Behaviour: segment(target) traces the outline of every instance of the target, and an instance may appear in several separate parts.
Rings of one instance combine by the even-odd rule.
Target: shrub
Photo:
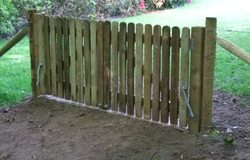
[[[17,20],[15,15],[18,13],[16,8],[14,6],[12,2],[12,0],[0,0],[0,32],[0,37],[1,39],[8,38],[8,35],[12,35],[15,30],[12,22]]]

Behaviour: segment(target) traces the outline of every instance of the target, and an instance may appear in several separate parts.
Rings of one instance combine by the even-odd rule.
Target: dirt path
[[[19,160],[23,159],[27,160],[32,159],[52,160],[56,159],[61,160],[78,160],[87,159],[92,160],[103,159],[105,160],[118,159],[150,159],[158,160],[165,159],[169,160],[184,159],[228,159],[250,159],[250,152],[249,154],[250,145],[249,140],[235,139],[236,143],[232,145],[225,145],[222,139],[227,135],[223,131],[215,130],[208,133],[198,134],[189,133],[187,130],[181,130],[171,126],[162,125],[133,118],[126,116],[114,114],[77,105],[74,103],[64,103],[42,97],[38,98],[33,98],[26,102],[0,110],[0,159],[4,159]],[[227,123],[228,126],[236,126],[232,123],[242,124],[242,115],[244,118],[244,125],[250,124],[249,116],[250,112],[249,106],[239,106],[242,100],[219,92],[215,94],[215,114],[214,118],[217,125]],[[231,136],[235,136],[240,132],[233,132],[232,131]],[[243,138],[250,138],[249,134]],[[232,117],[236,113],[238,117]]]

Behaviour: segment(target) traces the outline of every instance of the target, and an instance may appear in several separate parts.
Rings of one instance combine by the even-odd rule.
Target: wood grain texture
[[[143,25],[141,24],[137,24],[136,27],[136,33],[135,37],[136,43],[136,54],[135,59],[136,77],[136,93],[135,98],[136,116],[138,117],[142,117],[142,88],[143,90],[142,81],[142,75],[143,57],[143,36],[142,38],[143,32]]]
[[[204,132],[204,130],[208,130],[212,126],[213,104],[214,83],[215,59],[216,61],[216,39],[217,19],[215,18],[206,18],[205,40],[204,53],[204,60],[203,69],[204,67],[203,74],[203,87],[202,108],[202,113],[201,128]],[[249,60],[248,64],[250,65],[250,57]],[[218,40],[218,44],[220,44]],[[250,55],[246,53],[248,56]]]
[[[50,95],[52,94],[51,77],[51,69],[50,52],[50,41],[49,24],[49,17],[45,16],[44,17],[44,44],[45,60],[45,70],[46,74],[45,72],[46,78],[45,76],[46,90],[46,94]]]
[[[134,54],[135,38],[134,34],[135,30],[135,24],[133,23],[129,23],[128,26],[128,51],[127,55],[128,67],[128,78],[127,84],[128,88],[127,103],[127,113],[130,115],[134,115]]]
[[[177,125],[178,121],[178,104],[179,86],[179,59],[180,41],[180,29],[177,27],[173,27],[172,30],[172,56],[171,75],[171,93],[170,116],[170,120],[171,124]]]
[[[119,111],[125,113],[126,111],[126,103],[125,99],[126,93],[126,61],[125,57],[126,51],[126,23],[122,22],[123,23],[120,23],[119,41],[119,45],[120,61],[120,79],[119,102]]]
[[[98,56],[96,48],[97,46],[97,22],[95,21],[91,21],[90,24],[91,42],[91,105],[96,106],[98,105],[98,96],[97,94],[98,90]]]
[[[63,57],[62,40],[63,42],[62,35],[62,19],[58,17],[56,19],[56,40],[57,38],[56,46],[57,66],[57,73],[58,89],[58,97],[60,98],[64,98],[64,94],[63,77],[63,65],[62,67],[63,61]]]
[[[199,132],[201,127],[200,128],[201,122],[201,115],[202,97],[202,93],[203,73],[203,64],[204,44],[205,28],[203,27],[192,27],[192,31],[191,36],[194,40],[194,48],[191,52],[191,60],[190,79],[190,97],[189,101],[193,111],[195,118],[190,118],[189,121],[189,130],[196,132]]]
[[[55,23],[55,17],[50,17],[50,31],[51,41],[50,39],[51,43],[51,52],[50,56],[51,62],[51,72],[52,88],[52,94],[53,96],[57,96],[58,95],[57,88],[58,88],[57,85],[57,76],[56,78],[57,73],[56,71],[57,65],[55,64],[57,64],[56,60],[57,62],[56,53],[56,40]]]
[[[118,111],[118,99],[117,95],[118,91],[118,22],[112,22],[111,42],[112,48],[111,58],[112,62],[111,69],[112,85],[111,98],[111,106],[112,110],[117,111]]]
[[[104,106],[104,74],[104,22],[100,21],[99,21],[97,25],[97,44],[98,62],[98,104],[102,104],[101,107],[102,109]]]
[[[77,84],[78,90],[78,101],[79,103],[83,103],[84,101],[83,87],[84,82],[83,73],[83,52],[82,48],[83,44],[83,36],[82,30],[83,26],[82,21],[81,19],[76,19],[76,48],[77,60],[76,64],[77,70]]]
[[[110,108],[110,74],[110,55],[111,37],[111,23],[108,21],[107,20],[104,24],[104,105],[107,105],[108,108]]]
[[[90,22],[88,20],[84,20],[84,49],[85,65],[85,102],[87,105],[91,105],[91,58],[90,41]]]
[[[152,65],[152,26],[149,24],[148,23],[145,27],[145,34],[144,38],[145,46],[145,57],[144,74],[144,118],[147,119],[151,119],[151,83]]]
[[[64,47],[64,76],[65,78],[64,83],[65,95],[65,99],[71,100],[70,99],[71,94],[70,91],[70,60],[69,43],[69,20],[67,18],[63,18],[63,31]]]
[[[161,101],[160,105],[161,113],[161,122],[168,123],[169,115],[169,80],[170,62],[170,27],[168,26],[164,26],[162,30],[162,69],[161,94]]]
[[[185,93],[188,97],[189,83],[189,54],[190,36],[190,29],[186,27],[182,29],[181,46],[181,74],[180,87],[180,91],[179,110],[179,125],[182,127],[186,127],[187,125],[187,114],[188,110],[186,101],[184,96],[183,89],[184,85],[186,87],[185,92]]]
[[[38,86],[38,91],[41,93],[37,95],[45,94],[46,92],[45,80],[45,76],[46,70],[45,71],[46,65],[45,59],[44,38],[44,20],[44,16],[40,14],[35,14],[35,19],[37,19],[37,46],[39,59],[37,64],[42,63],[42,67],[40,69],[39,78],[40,84]]]
[[[159,25],[155,25],[157,26],[154,26],[153,45],[153,100],[152,104],[153,109],[152,118],[154,121],[159,121],[159,112],[160,106],[159,108],[160,100],[160,72],[161,60],[160,62],[161,56],[161,47],[160,43],[161,39],[161,28]]]
[[[35,53],[34,38],[35,38],[34,35],[35,31],[34,33],[35,28],[34,28],[35,26],[34,15],[36,12],[36,10],[28,10],[28,22],[29,38],[29,45],[30,51],[31,67],[31,79],[32,91],[32,95],[36,96],[37,95],[36,88],[36,78],[35,61]]]
[[[76,76],[77,72],[76,67],[76,36],[75,38],[76,32],[76,24],[75,19],[70,19],[70,53],[71,57],[70,55],[71,69],[71,94],[72,98],[71,99],[76,102],[77,100],[77,94],[76,87],[77,81],[75,80],[77,80]]]

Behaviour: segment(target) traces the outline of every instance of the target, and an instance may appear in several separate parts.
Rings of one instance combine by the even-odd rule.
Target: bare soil
[[[250,136],[249,132],[250,118],[250,106],[246,99],[233,96],[220,92],[216,92],[214,98],[214,121],[215,127],[208,132],[204,133],[192,133],[185,129],[179,129],[178,127],[165,125],[158,123],[146,121],[136,118],[119,114],[115,114],[85,106],[71,102],[60,102],[49,97],[34,97],[23,103],[0,109],[0,159],[23,160],[37,159],[42,160],[99,160],[112,160],[130,159],[138,160],[147,159],[156,160],[167,159],[165,160],[188,159],[201,159],[250,160],[250,149]],[[231,145],[226,145],[222,139],[228,136],[235,138],[235,142]]]

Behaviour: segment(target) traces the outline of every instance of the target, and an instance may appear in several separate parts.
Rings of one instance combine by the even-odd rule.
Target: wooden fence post
[[[189,119],[189,128],[191,131],[198,132],[200,131],[201,117],[202,94],[203,72],[203,65],[204,45],[204,38],[205,28],[203,27],[192,27],[192,36],[191,36],[194,40],[194,46],[192,51],[191,52],[191,59],[190,78],[190,99],[189,101],[193,111],[195,117]]]
[[[212,115],[213,101],[214,73],[215,66],[216,50],[216,30],[217,22],[216,18],[206,18],[205,40],[204,53],[204,58],[203,69],[204,67],[203,76],[203,86],[202,107],[202,111],[201,128],[203,131],[209,128],[206,127],[211,127],[212,123]]]
[[[35,54],[34,37],[34,14],[38,11],[34,10],[29,10],[28,13],[28,20],[29,36],[30,51],[31,65],[31,76],[32,80],[31,78],[32,92],[33,96],[36,96],[37,95],[36,86],[36,81],[37,77],[36,77],[37,75],[35,67],[36,63],[35,65]]]

